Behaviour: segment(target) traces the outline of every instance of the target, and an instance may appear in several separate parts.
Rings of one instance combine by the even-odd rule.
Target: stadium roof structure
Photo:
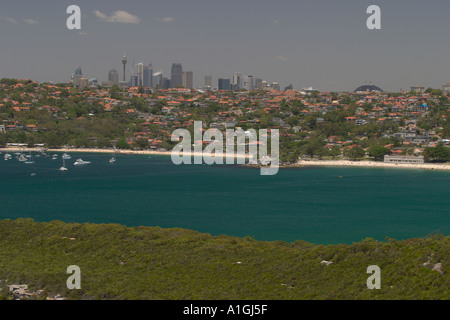
[[[359,87],[353,92],[382,92],[384,91],[380,88],[376,86],[372,85],[364,85]]]

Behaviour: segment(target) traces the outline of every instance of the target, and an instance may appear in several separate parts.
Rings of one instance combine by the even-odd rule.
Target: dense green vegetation
[[[50,148],[68,146],[94,148],[102,148],[171,150],[175,145],[170,138],[173,131],[182,127],[192,131],[193,121],[203,121],[204,128],[217,127],[223,130],[226,122],[231,128],[254,129],[277,129],[280,133],[280,164],[296,163],[299,158],[366,160],[383,161],[385,155],[393,153],[397,155],[424,155],[426,162],[450,162],[449,146],[434,147],[437,142],[450,137],[450,98],[439,89],[427,88],[425,97],[415,92],[405,93],[384,93],[370,98],[345,92],[326,92],[296,93],[293,97],[283,91],[273,95],[265,90],[213,92],[180,92],[139,87],[138,90],[121,89],[116,85],[111,88],[89,87],[81,91],[71,84],[61,83],[53,85],[26,80],[0,79],[0,125],[16,126],[0,130],[0,148],[9,144],[43,145]],[[407,132],[417,136],[418,142],[405,141],[397,135]]]
[[[450,253],[450,237],[435,235],[426,238],[401,241],[391,239],[381,242],[369,238],[351,245],[316,245],[300,241],[291,243],[281,242],[262,242],[251,239],[226,236],[212,236],[182,229],[164,229],[156,227],[127,227],[119,225],[69,224],[57,221],[48,223],[36,223],[30,219],[0,220],[0,278],[3,288],[0,292],[0,298],[7,299],[11,298],[4,284],[28,284],[32,290],[44,289],[44,296],[58,294],[71,299],[449,299],[450,278],[448,273],[443,274],[423,265],[428,261],[432,264],[442,263],[442,270],[448,270]],[[66,268],[71,265],[78,265],[81,269],[81,290],[66,289]],[[368,265],[378,265],[381,269],[381,290],[368,290],[366,284],[368,276],[366,272]],[[321,264],[322,259],[333,262],[329,265]]]

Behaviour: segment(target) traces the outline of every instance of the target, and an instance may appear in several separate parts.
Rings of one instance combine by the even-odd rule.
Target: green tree
[[[363,158],[365,155],[365,150],[358,146],[355,146],[350,149],[345,151],[344,154],[345,156],[354,161]]]
[[[424,153],[424,157],[427,162],[446,162],[450,161],[450,149],[445,147],[442,143],[440,143],[435,147],[429,147],[425,148]]]
[[[335,159],[336,157],[341,155],[341,151],[339,146],[335,145],[331,148],[330,153],[330,157],[331,155],[332,159]]]
[[[0,133],[0,147],[2,147],[6,146],[7,140],[6,134]]]
[[[369,156],[375,158],[376,161],[380,161],[383,160],[384,156],[390,154],[391,152],[389,149],[384,147],[380,145],[374,145],[369,148]]]
[[[140,138],[136,140],[136,147],[140,149],[146,149],[150,146],[149,145],[148,139],[144,138]]]
[[[130,145],[125,141],[125,139],[121,138],[123,139],[120,139],[117,143],[117,148],[120,149],[131,149]]]

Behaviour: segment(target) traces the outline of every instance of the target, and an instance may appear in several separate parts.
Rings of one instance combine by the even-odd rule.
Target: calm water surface
[[[35,164],[25,164],[15,159],[3,161],[3,153],[0,157],[0,219],[26,217],[39,221],[61,220],[68,222],[118,223],[130,226],[151,226],[187,228],[214,235],[224,234],[238,236],[250,236],[258,240],[282,240],[289,241],[302,240],[323,244],[349,243],[371,237],[382,241],[387,236],[398,239],[427,236],[432,233],[450,234],[450,172],[398,169],[333,167],[282,169],[276,176],[261,176],[259,170],[235,166],[173,165],[169,157],[163,156],[119,155],[115,163],[109,164],[110,155],[98,154],[72,154],[72,159],[66,161],[69,172],[57,171],[62,164],[61,153],[57,160],[42,157],[34,158]],[[89,165],[78,167],[72,165],[77,158],[93,162]]]

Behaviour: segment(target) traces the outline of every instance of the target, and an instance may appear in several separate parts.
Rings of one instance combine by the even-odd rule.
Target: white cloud
[[[288,59],[286,57],[282,56],[277,56],[277,59],[283,61],[287,61]]]
[[[97,10],[94,11],[95,14],[100,20],[108,22],[118,23],[122,23],[137,24],[139,23],[141,19],[136,16],[129,13],[125,11],[120,10],[113,12],[113,14],[109,16]]]
[[[155,19],[159,22],[168,23],[175,21],[176,20],[172,17],[166,17],[162,18],[157,18]]]
[[[15,19],[11,18],[8,18],[7,16],[6,20],[10,23],[15,24],[17,24],[17,21]]]
[[[34,25],[38,23],[36,20],[30,19],[26,19],[23,21],[30,25]]]
[[[106,16],[107,15],[97,10],[94,11],[94,12],[96,16],[100,19],[104,21],[107,21],[108,17]]]

